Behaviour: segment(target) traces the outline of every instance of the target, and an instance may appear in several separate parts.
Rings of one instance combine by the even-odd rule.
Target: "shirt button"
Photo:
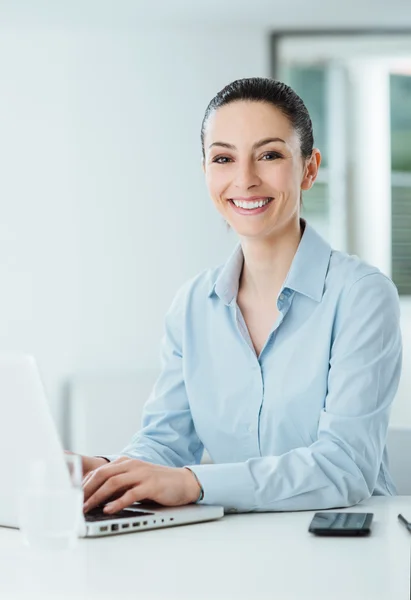
[[[282,294],[279,296],[279,300],[283,301],[285,298],[284,294]]]
[[[248,427],[248,431],[249,433],[253,433],[254,429],[255,428],[251,425],[249,426]]]

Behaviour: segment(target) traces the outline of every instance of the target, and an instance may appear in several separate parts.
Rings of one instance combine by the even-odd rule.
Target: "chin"
[[[239,225],[231,222],[227,222],[231,229],[235,231],[237,235],[241,237],[254,238],[263,238],[267,236],[269,232],[264,226],[264,228],[255,226],[248,226],[244,224]]]

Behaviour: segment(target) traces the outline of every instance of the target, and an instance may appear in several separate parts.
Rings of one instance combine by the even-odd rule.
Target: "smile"
[[[242,214],[249,212],[253,214],[263,212],[273,199],[272,197],[267,197],[265,198],[260,198],[249,200],[230,199],[229,201],[233,208],[238,212]]]

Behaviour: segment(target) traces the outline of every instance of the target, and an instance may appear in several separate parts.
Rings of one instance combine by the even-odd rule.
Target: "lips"
[[[229,200],[235,201],[233,200],[246,202],[251,201],[257,201],[269,199],[272,199],[272,197],[264,196],[254,196],[250,197],[237,197],[229,198]]]
[[[237,213],[243,215],[257,215],[265,211],[271,205],[271,201],[275,198],[269,197],[256,196],[254,197],[245,199],[243,198],[237,198],[229,199],[229,203],[232,209]]]
[[[246,208],[256,208],[260,206],[264,205],[270,202],[274,198],[270,197],[263,197],[254,197],[253,199],[249,198],[246,201],[242,198],[233,198],[229,200],[238,207],[239,206]]]

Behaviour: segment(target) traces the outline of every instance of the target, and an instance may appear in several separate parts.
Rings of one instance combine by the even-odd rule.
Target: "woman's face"
[[[246,101],[235,101],[216,110],[210,117],[206,125],[204,140],[205,161],[204,168],[208,190],[217,209],[232,228],[241,236],[253,238],[263,238],[275,234],[299,221],[300,201],[300,191],[311,187],[316,177],[321,158],[318,150],[314,150],[311,158],[304,161],[301,155],[299,138],[286,116],[269,103]]]

